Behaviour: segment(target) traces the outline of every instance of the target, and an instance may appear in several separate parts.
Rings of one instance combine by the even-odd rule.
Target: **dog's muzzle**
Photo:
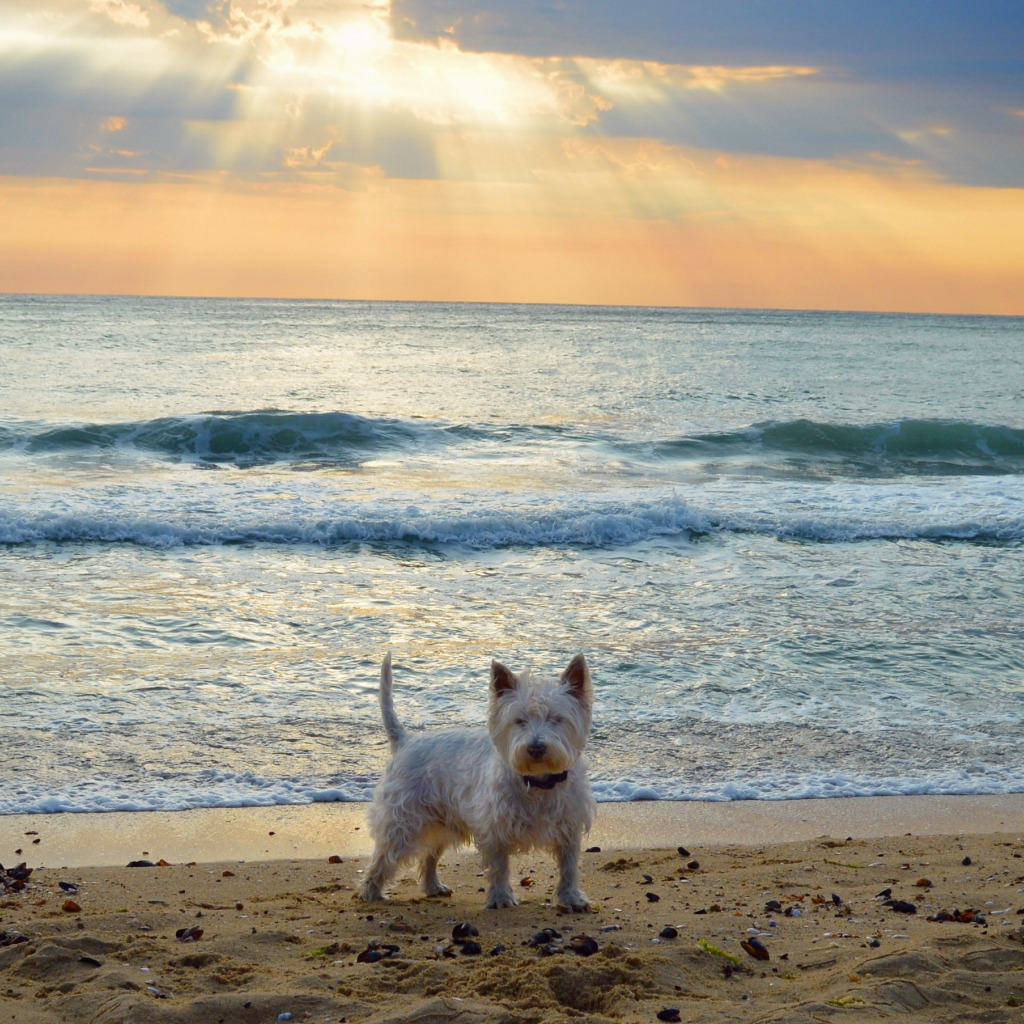
[[[527,788],[545,789],[550,790],[562,782],[566,781],[568,777],[568,770],[554,774],[549,774],[542,776],[533,776],[525,775],[521,776],[524,783]]]

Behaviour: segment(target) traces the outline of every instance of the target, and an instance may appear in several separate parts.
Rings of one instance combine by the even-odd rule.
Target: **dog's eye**
[[[556,714],[552,714],[548,716],[548,720],[555,725],[560,725],[564,721],[563,716]]]
[[[515,724],[522,727],[527,725],[527,719],[521,716],[516,718]]]

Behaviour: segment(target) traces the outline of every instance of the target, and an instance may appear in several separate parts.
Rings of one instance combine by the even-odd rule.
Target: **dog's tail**
[[[396,751],[405,738],[405,731],[395,714],[392,698],[392,681],[391,654],[390,649],[382,662],[379,696],[382,718],[385,730],[390,742],[392,753]]]

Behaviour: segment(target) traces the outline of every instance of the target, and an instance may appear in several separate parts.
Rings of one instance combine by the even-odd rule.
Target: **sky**
[[[1024,314],[1024,2],[1002,0],[389,0],[0,0],[0,292],[103,293],[617,304]]]

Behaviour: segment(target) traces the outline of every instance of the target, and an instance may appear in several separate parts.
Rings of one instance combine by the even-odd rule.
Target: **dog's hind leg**
[[[418,835],[408,824],[390,815],[383,815],[375,819],[371,818],[371,827],[375,840],[375,848],[365,875],[359,897],[366,901],[373,901],[383,899],[384,888],[402,863],[415,857],[418,846]]]
[[[437,873],[438,860],[443,852],[443,847],[431,850],[424,855],[420,867],[421,886],[425,894],[429,896],[449,896],[452,890],[439,880]]]
[[[400,862],[404,858],[395,856],[392,850],[388,849],[384,844],[378,843],[376,847],[359,893],[361,899],[368,902],[384,899],[384,888],[397,869]]]

